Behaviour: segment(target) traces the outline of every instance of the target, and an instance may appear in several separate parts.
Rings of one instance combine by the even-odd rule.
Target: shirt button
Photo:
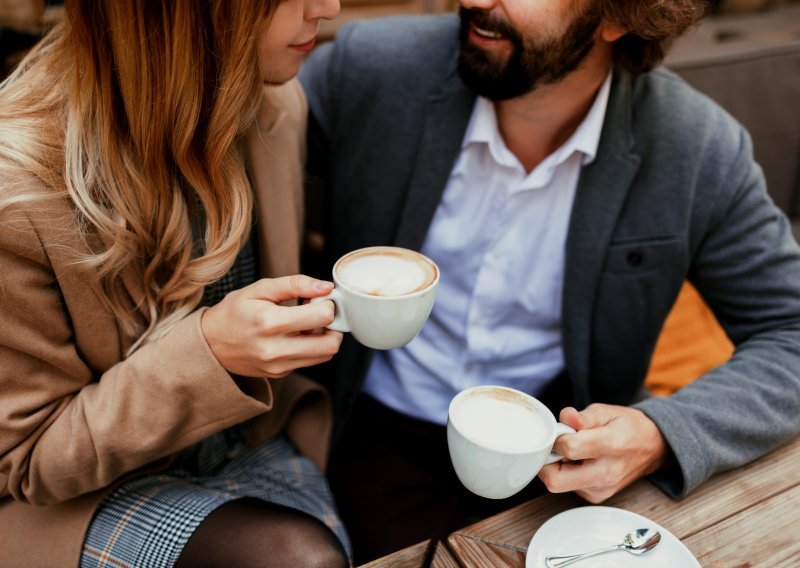
[[[642,265],[645,259],[644,253],[639,251],[633,251],[628,253],[626,260],[629,266],[634,267],[638,267]]]

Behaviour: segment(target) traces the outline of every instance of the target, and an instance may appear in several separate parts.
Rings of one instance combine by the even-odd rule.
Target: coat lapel
[[[639,156],[634,152],[631,125],[631,79],[627,76],[616,75],[612,89],[596,160],[583,170],[574,203],[567,240],[562,325],[566,366],[572,383],[576,404],[583,405],[590,403],[589,381],[590,340],[596,290],[607,250],[625,200],[639,165]]]
[[[80,346],[81,356],[93,371],[101,372],[119,361],[132,343],[120,327],[103,300],[97,273],[92,269],[82,266],[81,261],[84,255],[103,248],[103,244],[97,236],[84,235],[77,222],[74,207],[68,199],[50,201],[47,207],[32,207],[29,211],[29,217],[45,249],[63,299],[65,312],[72,318],[71,324],[76,345]],[[133,290],[138,290],[132,268],[128,266],[122,272],[122,284],[129,293]],[[74,313],[89,314],[85,317],[72,317]],[[135,310],[131,303],[130,310]]]
[[[255,200],[254,221],[257,228],[256,238],[261,276],[285,276],[298,273],[303,219],[303,208],[302,195],[297,189],[302,184],[303,164],[305,156],[305,122],[306,110],[292,107],[305,100],[299,92],[298,82],[294,81],[284,85],[264,87],[265,97],[255,125],[248,131],[246,139],[246,162]],[[302,117],[303,123],[296,122],[297,117]]]
[[[475,97],[463,84],[455,71],[455,61],[453,61],[453,71],[447,78],[440,92],[430,96],[427,102],[421,141],[408,192],[395,238],[395,245],[418,250],[422,247],[428,230],[461,148],[463,137],[471,115]]]

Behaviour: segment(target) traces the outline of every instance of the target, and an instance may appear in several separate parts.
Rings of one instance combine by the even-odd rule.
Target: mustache
[[[483,10],[471,8],[464,8],[462,5],[459,9],[462,27],[466,28],[470,25],[472,25],[486,31],[499,34],[507,38],[521,40],[520,35],[509,23],[492,16],[489,12]]]

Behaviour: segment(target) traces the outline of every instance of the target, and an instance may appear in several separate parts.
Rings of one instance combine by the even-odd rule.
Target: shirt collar
[[[612,73],[609,72],[596,96],[591,108],[571,137],[552,155],[556,165],[564,161],[576,151],[583,154],[582,164],[589,164],[595,159],[605,117],[610,91]],[[500,163],[508,163],[509,158],[513,156],[506,147],[499,132],[494,105],[491,101],[483,97],[477,97],[462,145],[462,149],[474,143],[483,143],[487,144],[496,161]]]
[[[570,139],[564,146],[572,144],[574,149],[584,154],[583,162],[584,166],[595,160],[606,114],[610,91],[612,75],[610,70],[607,76],[596,96],[593,104],[583,121]]]

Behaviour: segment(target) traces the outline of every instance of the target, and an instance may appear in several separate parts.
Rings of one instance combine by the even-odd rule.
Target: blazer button
[[[633,251],[628,253],[626,260],[629,265],[633,267],[637,267],[643,264],[645,257],[643,252],[637,251]]]

